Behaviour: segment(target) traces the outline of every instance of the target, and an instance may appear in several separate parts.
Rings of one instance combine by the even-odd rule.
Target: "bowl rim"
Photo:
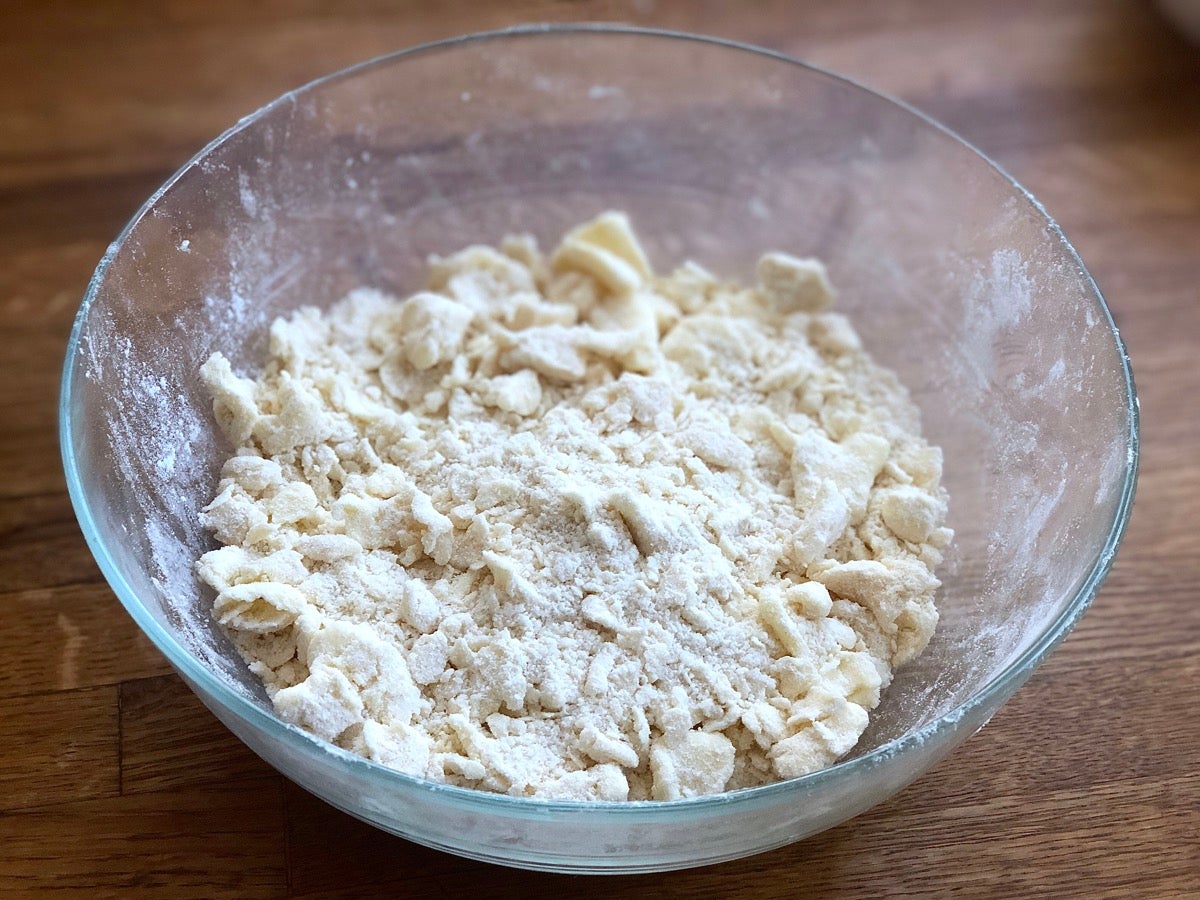
[[[470,33],[420,44],[372,58],[312,80],[287,92],[241,119],[208,143],[177,170],[138,209],[104,253],[88,285],[69,335],[59,398],[59,437],[68,493],[83,535],[105,578],[131,617],[193,689],[202,688],[226,709],[260,731],[306,755],[328,754],[366,777],[391,782],[399,789],[423,792],[471,808],[541,818],[550,813],[605,813],[632,820],[650,821],[673,817],[685,809],[699,813],[744,803],[761,804],[871,770],[942,733],[955,730],[961,721],[974,722],[989,704],[998,709],[1075,626],[1090,605],[1111,568],[1129,519],[1137,483],[1140,435],[1139,406],[1128,351],[1102,293],[1077,252],[1039,201],[994,160],[945,126],[904,101],[847,77],[781,52],[740,41],[682,31],[603,23],[547,23]],[[318,88],[420,54],[444,51],[479,42],[589,36],[596,35],[693,42],[771,59],[851,87],[897,107],[975,155],[1031,206],[1077,271],[1108,326],[1117,350],[1126,391],[1127,449],[1122,488],[1106,538],[1073,597],[1024,652],[1007,661],[976,693],[948,712],[917,729],[866,752],[801,777],[717,794],[676,800],[586,801],[518,797],[436,782],[395,770],[349,752],[279,719],[227,683],[176,640],[149,612],[116,567],[91,509],[76,460],[72,426],[72,379],[80,360],[80,338],[111,263],[137,225],[180,178],[234,136],[277,109]]]

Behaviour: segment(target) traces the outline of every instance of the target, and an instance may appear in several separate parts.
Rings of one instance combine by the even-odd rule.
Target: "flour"
[[[762,784],[827,767],[855,745],[895,668],[923,650],[936,624],[934,569],[949,539],[939,451],[920,439],[916,412],[892,374],[870,363],[847,320],[826,310],[833,294],[821,265],[776,252],[763,256],[753,288],[723,282],[693,263],[658,278],[623,215],[610,212],[572,231],[548,258],[526,237],[431,260],[428,287],[403,301],[361,288],[325,314],[306,308],[270,328],[270,361],[257,381],[237,376],[219,353],[202,368],[219,425],[237,449],[201,519],[224,546],[203,555],[197,569],[217,593],[212,612],[264,684],[280,717],[374,761],[433,780],[521,796],[575,799],[676,799]]]

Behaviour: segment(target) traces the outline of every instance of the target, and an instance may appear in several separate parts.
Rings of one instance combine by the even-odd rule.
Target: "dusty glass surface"
[[[70,490],[87,539],[120,600],[212,711],[260,755],[306,788],[346,811],[410,839],[480,859],[564,871],[635,871],[705,864],[781,845],[837,823],[892,795],[984,723],[1082,614],[1109,566],[1129,511],[1136,469],[1136,405],[1127,359],[1104,303],[1075,253],[1033,199],[975,151],[920,115],[847,81],[773,54],[711,40],[623,29],[567,28],[484,35],[420,48],[359,66],[285,96],[215,141],[151,199],[105,256],[90,287],[68,347],[61,408],[62,443]],[[898,674],[858,748],[838,766],[797,780],[711,798],[658,804],[572,804],[509,798],[423,782],[350,756],[276,720],[259,686],[208,618],[211,596],[193,576],[192,561],[211,544],[196,520],[226,454],[196,370],[218,348],[247,372],[261,365],[269,321],[303,304],[327,306],[361,284],[405,293],[419,285],[426,255],[529,230],[549,246],[566,228],[609,208],[627,209],[660,271],[691,257],[722,274],[747,278],[760,251],[776,248],[823,257],[869,352],[900,375],[921,408],[926,437],[943,447],[955,542],[942,574],[940,628],[925,655]]]

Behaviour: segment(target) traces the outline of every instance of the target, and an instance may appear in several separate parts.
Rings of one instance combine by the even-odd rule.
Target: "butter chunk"
[[[609,212],[567,233],[552,258],[552,265],[557,269],[575,269],[587,273],[614,294],[621,295],[631,293],[651,276],[650,266],[643,250],[634,235],[627,216],[621,213]]]
[[[523,369],[512,374],[495,376],[480,386],[480,400],[486,405],[523,416],[531,416],[538,408],[542,399],[542,388],[537,373],[529,369]]]
[[[586,726],[580,734],[578,746],[589,758],[601,763],[612,763],[629,768],[636,768],[640,761],[638,753],[627,741],[604,734],[594,726]]]
[[[226,358],[218,352],[213,354],[203,365],[200,370],[201,379],[212,395],[214,415],[226,438],[234,444],[242,444],[250,437],[260,414],[255,397],[255,385],[253,381],[236,376]]]
[[[733,774],[736,752],[732,743],[724,734],[690,731],[677,738],[660,740],[654,744],[650,756],[650,764],[653,777],[652,797],[657,800],[672,800],[722,792]]]
[[[367,721],[363,725],[362,738],[368,758],[402,772],[415,775],[424,775],[429,764],[431,749],[429,737],[423,730],[412,725],[402,724],[385,725],[375,721]]]
[[[883,520],[889,529],[903,540],[918,543],[926,541],[940,525],[942,514],[941,505],[933,495],[911,486],[899,485],[881,493],[880,507]]]
[[[848,700],[845,696],[824,687],[816,687],[804,699],[793,706],[789,725],[798,726],[796,732],[773,745],[768,755],[775,770],[781,778],[794,778],[825,768],[847,752],[855,745],[868,723],[868,713],[864,708]]]
[[[286,584],[266,581],[232,585],[221,591],[214,602],[213,615],[224,626],[257,633],[268,633],[278,631],[292,624],[308,605],[305,596],[296,588]]]
[[[401,341],[406,358],[416,369],[426,369],[452,358],[458,351],[474,317],[474,312],[462,304],[433,293],[422,292],[413,296],[402,304],[400,314]]]
[[[780,252],[772,252],[763,255],[758,261],[757,272],[760,290],[771,307],[783,314],[796,312],[813,313],[822,311],[832,303],[834,293],[823,264],[817,259],[804,259]]]
[[[274,708],[285,721],[299,726],[326,740],[334,741],[351,726],[362,721],[363,703],[359,692],[342,671],[330,666],[318,665],[312,668],[307,678],[299,684],[277,691],[272,699]]]

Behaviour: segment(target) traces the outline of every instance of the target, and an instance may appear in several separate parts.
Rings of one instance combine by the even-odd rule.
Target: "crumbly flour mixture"
[[[825,311],[832,294],[821,264],[778,252],[761,257],[754,287],[725,283],[694,263],[656,277],[623,214],[607,213],[571,232],[548,258],[526,236],[432,260],[427,289],[403,300],[359,289],[326,313],[307,308],[271,327],[269,363],[257,381],[237,375],[218,353],[202,367],[220,425],[239,451],[224,466],[218,494],[201,515],[222,546],[198,561],[199,574],[217,591],[213,613],[264,684],[281,718],[387,766],[435,780],[515,795],[575,799],[675,799],[762,784],[824,768],[853,748],[896,667],[923,650],[936,625],[934,568],[949,540],[939,452],[920,438],[916,411],[893,375],[870,362],[846,318]]]

